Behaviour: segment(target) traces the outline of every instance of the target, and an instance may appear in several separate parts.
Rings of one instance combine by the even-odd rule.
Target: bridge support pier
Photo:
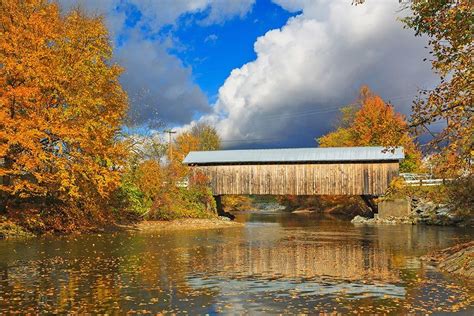
[[[214,195],[214,198],[216,203],[217,215],[220,216],[227,217],[234,221],[235,217],[235,216],[230,213],[225,211],[222,204],[222,196],[220,195]]]
[[[373,213],[377,213],[378,211],[378,207],[374,200],[375,198],[374,196],[368,195],[361,195],[362,200],[364,201],[367,206],[371,209]]]
[[[214,197],[216,203],[216,207],[217,213],[220,217],[224,211],[223,209],[222,202],[222,196],[220,195],[216,195],[212,196]]]
[[[383,219],[393,217],[397,218],[406,217],[411,214],[411,201],[407,198],[402,198],[398,199],[394,199],[381,201],[379,204],[379,218]]]

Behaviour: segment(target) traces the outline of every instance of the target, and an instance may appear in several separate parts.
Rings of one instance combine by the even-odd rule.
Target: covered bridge
[[[214,195],[352,195],[377,196],[385,193],[392,179],[399,174],[399,163],[404,157],[403,148],[365,147],[340,147],[338,148],[307,148],[285,149],[231,150],[209,151],[200,151],[190,152],[182,162],[191,167],[192,172],[202,172],[209,178],[211,187]]]

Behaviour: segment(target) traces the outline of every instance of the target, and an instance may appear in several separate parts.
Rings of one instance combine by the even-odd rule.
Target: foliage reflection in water
[[[246,223],[245,227],[203,231],[182,231],[147,233],[122,233],[73,237],[47,238],[24,241],[1,241],[0,246],[0,310],[21,312],[87,312],[118,313],[128,311],[143,313],[172,312],[212,313],[259,312],[308,313],[322,311],[398,313],[432,311],[442,312],[453,311],[468,313],[473,312],[473,286],[467,282],[451,278],[422,263],[418,258],[432,250],[449,246],[457,242],[472,239],[473,233],[467,229],[447,227],[406,226],[354,226],[347,221],[321,218],[315,215],[270,213],[240,213],[237,219]]]

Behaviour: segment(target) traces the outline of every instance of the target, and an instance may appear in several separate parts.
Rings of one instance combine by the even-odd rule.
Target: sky
[[[315,139],[334,128],[339,108],[354,101],[361,85],[367,85],[375,92],[394,105],[396,110],[409,115],[412,101],[420,88],[432,88],[437,82],[437,76],[433,73],[429,61],[422,62],[428,55],[426,38],[415,37],[412,30],[404,28],[399,19],[409,12],[401,10],[398,0],[369,0],[363,5],[354,6],[350,0],[58,0],[64,11],[78,6],[93,14],[103,15],[114,47],[114,60],[125,69],[120,80],[130,99],[129,119],[140,130],[161,130],[164,126],[182,131],[199,122],[206,122],[216,127],[226,148],[260,148],[311,147],[316,145]]]

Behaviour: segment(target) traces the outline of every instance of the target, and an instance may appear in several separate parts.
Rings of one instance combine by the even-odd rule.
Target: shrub
[[[146,198],[144,193],[139,189],[137,185],[132,182],[128,180],[123,180],[117,192],[114,204],[116,204],[115,210],[121,209],[120,210],[132,213],[132,214],[142,216],[148,212],[151,206],[151,200]]]
[[[252,200],[249,196],[239,195],[227,195],[223,197],[223,206],[226,210],[233,211],[244,210],[248,210],[252,209]]]
[[[417,185],[411,186],[406,185],[404,179],[399,176],[392,181],[388,190],[386,194],[380,200],[386,199],[401,198],[409,197],[410,198],[420,198],[432,201],[436,203],[448,203],[447,186],[443,185],[435,186],[421,186]]]
[[[160,196],[160,198],[155,200],[151,210],[149,218],[160,220],[170,220],[178,218],[211,218],[216,216],[216,205],[210,188],[199,186],[191,186],[188,188],[171,188],[167,193]]]
[[[447,193],[450,201],[459,215],[470,216],[474,216],[474,175],[469,176],[460,178],[452,182],[447,185]]]
[[[161,166],[159,162],[152,159],[142,161],[130,166],[123,178],[121,186],[117,196],[117,205],[123,209],[147,219],[160,220],[169,220],[181,218],[210,218],[216,216],[216,205],[211,190],[208,186],[208,180],[203,174],[197,173],[189,176],[192,185],[186,188],[178,187],[178,183],[188,174],[189,169],[178,161],[175,161],[166,167]]]

